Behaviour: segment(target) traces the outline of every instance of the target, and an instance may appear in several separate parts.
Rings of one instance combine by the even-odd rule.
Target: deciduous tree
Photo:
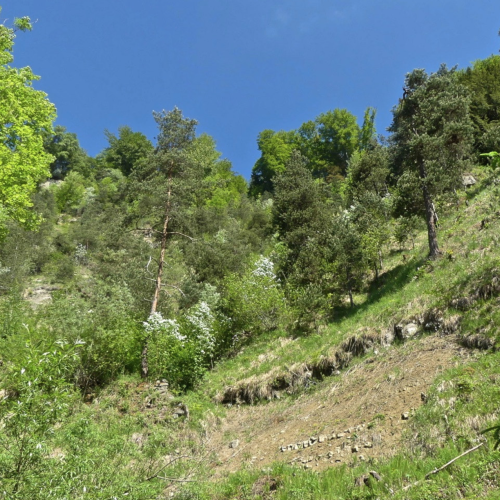
[[[55,117],[55,107],[48,99],[45,93],[33,88],[32,83],[39,79],[28,67],[17,69],[8,65],[14,60],[12,55],[14,35],[14,30],[0,24],[0,227],[5,228],[5,221],[14,220],[28,228],[35,227],[39,219],[31,209],[32,205],[31,197],[39,182],[50,176],[49,166],[54,158],[44,150],[42,132],[52,129],[52,123]],[[21,31],[32,30],[29,18],[15,20],[14,27]]]

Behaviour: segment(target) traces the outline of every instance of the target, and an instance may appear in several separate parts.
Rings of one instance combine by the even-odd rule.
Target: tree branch
[[[175,234],[183,236],[191,240],[192,241],[196,241],[196,239],[183,233],[179,232],[169,232],[166,234]]]
[[[439,468],[437,468],[430,472],[426,474],[425,478],[423,479],[428,479],[430,476],[438,473],[446,468],[457,460],[481,447],[486,443],[483,442],[466,451],[453,459]]]
[[[436,474],[443,470],[452,464],[459,459],[483,446],[485,443],[483,442],[457,456],[442,466],[433,470],[429,472],[425,475],[424,480],[426,480],[432,475]],[[419,480],[404,487],[402,491],[406,491],[422,482],[423,480]]]

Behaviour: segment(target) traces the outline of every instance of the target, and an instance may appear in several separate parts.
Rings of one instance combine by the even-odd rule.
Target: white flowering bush
[[[185,325],[189,330],[191,342],[195,345],[195,349],[200,360],[204,358],[212,359],[213,357],[216,345],[216,340],[214,332],[214,327],[216,319],[209,306],[206,302],[203,301],[193,307],[186,316]]]
[[[248,336],[248,334],[257,334],[275,329],[279,326],[280,321],[286,310],[286,301],[281,287],[274,271],[274,263],[268,258],[260,255],[242,276],[234,274],[225,279],[224,310],[231,323],[232,336]]]
[[[156,335],[159,333],[163,333],[164,335],[169,336],[178,341],[183,345],[183,343],[186,339],[186,337],[180,333],[180,327],[177,321],[172,319],[166,319],[162,317],[161,313],[155,312],[149,316],[148,320],[143,323],[145,331],[148,337]]]
[[[217,339],[218,319],[207,302],[202,301],[189,309],[186,314],[176,319],[166,319],[158,312],[151,315],[144,324],[145,335],[149,338],[149,363],[151,373],[158,378],[166,378],[172,386],[180,388],[191,387],[202,378],[207,369],[212,365],[217,346]]]

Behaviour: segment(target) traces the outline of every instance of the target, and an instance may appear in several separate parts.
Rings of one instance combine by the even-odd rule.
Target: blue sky
[[[104,128],[116,133],[118,126],[127,125],[154,140],[156,133],[152,112],[179,106],[187,117],[199,120],[198,131],[213,135],[224,157],[232,161],[234,169],[248,178],[259,153],[256,146],[257,133],[265,129],[290,130],[326,111],[336,108],[347,108],[361,119],[366,106],[377,108],[377,131],[383,133],[391,121],[391,109],[401,95],[405,74],[418,66],[434,72],[442,62],[464,68],[475,60],[497,53],[500,46],[500,0],[141,0],[0,0],[1,18],[7,25],[15,17],[27,15],[37,21],[32,33],[18,34],[15,47],[15,66],[31,66],[42,78],[36,87],[48,93],[58,110],[57,122],[78,135],[81,145],[93,156],[107,145]]]

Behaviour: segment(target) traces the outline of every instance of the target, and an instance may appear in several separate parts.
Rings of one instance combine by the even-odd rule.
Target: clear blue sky
[[[265,128],[290,130],[326,111],[336,108],[347,108],[361,119],[367,105],[377,108],[377,131],[384,133],[391,120],[391,109],[401,95],[404,75],[418,66],[434,72],[442,62],[464,68],[475,60],[499,52],[500,0],[92,0],[0,0],[1,18],[7,25],[15,17],[27,15],[37,21],[32,33],[18,34],[15,47],[15,66],[31,66],[42,78],[37,87],[47,92],[59,111],[57,122],[78,135],[81,145],[93,156],[107,145],[104,128],[116,133],[118,126],[127,125],[154,140],[156,129],[151,112],[178,106],[186,116],[199,120],[198,132],[207,132],[215,138],[220,152],[233,162],[233,168],[248,178],[259,153],[256,146],[257,134]]]

